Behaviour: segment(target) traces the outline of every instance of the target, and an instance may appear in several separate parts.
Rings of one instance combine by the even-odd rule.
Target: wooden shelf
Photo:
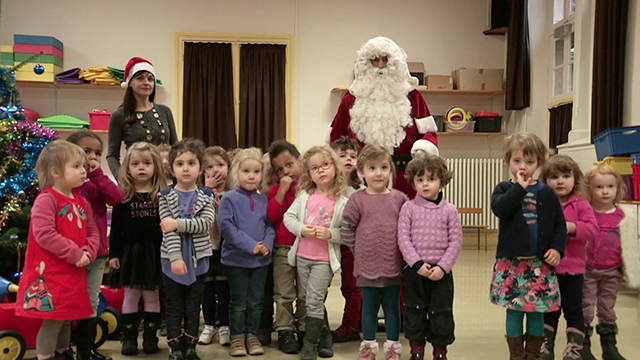
[[[485,35],[504,35],[508,33],[508,27],[502,27],[500,28],[489,29],[482,32]]]
[[[417,87],[419,88],[415,89],[422,93],[432,94],[451,95],[498,95],[506,93],[502,90],[436,90]],[[343,93],[348,91],[348,88],[334,88],[330,91],[333,93]]]
[[[118,85],[106,85],[87,83],[76,84],[58,83],[49,82],[27,81],[16,81],[16,85],[20,87],[48,87],[62,89],[82,89],[91,88],[95,89],[118,90],[124,90]]]
[[[72,133],[81,130],[89,130],[91,129],[51,129],[59,133]],[[95,133],[106,133],[109,131],[107,130],[92,130]]]
[[[439,136],[495,136],[506,135],[506,133],[504,132],[437,132],[438,137]]]

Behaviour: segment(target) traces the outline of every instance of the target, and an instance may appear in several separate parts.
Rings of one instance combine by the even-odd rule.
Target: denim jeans
[[[194,338],[198,339],[200,309],[200,305],[207,275],[205,274],[196,277],[196,282],[188,286],[180,284],[163,275],[166,298],[166,315],[167,337],[168,340],[174,339],[178,337],[182,334],[181,326],[184,317],[184,333]]]
[[[230,288],[229,322],[231,337],[232,340],[239,339],[244,339],[256,335],[260,326],[266,279],[269,266],[265,266],[256,268],[244,268],[230,266],[227,268]]]

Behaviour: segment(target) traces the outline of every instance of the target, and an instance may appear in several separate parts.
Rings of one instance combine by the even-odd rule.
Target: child
[[[112,223],[110,237],[110,266],[113,270],[111,277],[111,286],[116,288],[124,287],[124,296],[122,310],[123,329],[124,333],[121,352],[124,355],[136,355],[138,351],[139,300],[142,296],[144,302],[144,314],[143,352],[148,355],[159,352],[158,345],[157,330],[160,324],[160,306],[159,287],[162,282],[160,263],[160,245],[162,241],[162,234],[159,226],[158,203],[157,197],[159,192],[165,188],[166,181],[163,174],[160,156],[155,146],[145,142],[133,143],[126,153],[118,178],[119,183],[124,193],[124,201],[113,208]]]
[[[161,144],[157,146],[157,148],[159,153],[162,161],[162,167],[167,186],[170,186],[174,184],[173,174],[171,174],[171,167],[168,160],[169,153],[171,149],[171,145],[165,144]]]
[[[555,268],[558,280],[561,297],[561,305],[567,324],[567,343],[563,353],[563,358],[579,359],[583,344],[585,330],[582,309],[582,291],[584,279],[585,257],[585,244],[596,236],[598,228],[593,210],[587,201],[583,200],[585,186],[583,182],[583,176],[578,164],[567,155],[555,155],[543,166],[540,177],[540,181],[550,186],[558,195],[566,221],[567,237],[564,257]],[[553,360],[556,332],[561,311],[544,313],[544,341],[541,351],[540,358],[544,360]]]
[[[354,259],[353,252],[344,244],[341,248],[341,290],[342,294],[345,299],[345,305],[341,324],[332,334],[334,342],[340,343],[349,341],[360,340],[360,336],[358,327],[360,320],[362,297],[360,290],[356,283],[356,279],[353,275],[354,265]],[[346,188],[346,195],[348,198],[354,193],[361,188],[361,183],[356,170],[357,157],[360,150],[360,146],[356,140],[344,136],[332,142],[331,146],[337,153],[348,181]]]
[[[87,277],[85,268],[95,258],[100,244],[100,237],[95,223],[91,206],[88,201],[72,190],[84,184],[86,176],[84,151],[79,146],[63,140],[55,140],[44,148],[38,157],[35,168],[41,191],[34,202],[32,209],[27,249],[23,273],[20,279],[16,303],[16,315],[33,318],[43,319],[36,341],[37,360],[65,358],[73,359],[73,352],[69,347],[72,321],[91,317],[93,312],[87,288]]]
[[[303,298],[306,306],[306,330],[301,360],[314,360],[318,357],[333,357],[332,340],[324,303],[333,274],[340,271],[340,245],[342,241],[340,233],[340,226],[342,219],[342,211],[348,199],[343,194],[346,180],[336,153],[329,146],[314,146],[306,152],[302,161],[303,166],[296,199],[284,215],[283,222],[296,239],[288,254],[288,261],[291,266],[296,265],[300,282],[304,290]]]
[[[172,174],[176,180],[176,185],[159,193],[159,207],[163,237],[161,248],[161,263],[167,300],[167,314],[166,318],[168,343],[171,350],[170,360],[199,360],[196,350],[198,339],[200,304],[209,266],[209,260],[212,255],[212,247],[209,232],[215,219],[215,211],[211,189],[198,188],[197,181],[202,171],[204,144],[199,140],[187,138],[172,146],[169,156]],[[181,331],[184,320],[184,333]]]
[[[367,186],[364,191],[357,191],[351,196],[344,209],[341,230],[342,239],[349,248],[354,249],[355,260],[353,273],[356,277],[356,284],[362,292],[362,324],[364,339],[360,346],[360,359],[373,359],[378,351],[376,336],[378,317],[378,310],[381,304],[384,310],[387,341],[384,345],[385,359],[400,360],[401,348],[399,338],[401,321],[400,316],[400,296],[402,281],[402,258],[398,245],[398,216],[403,205],[408,199],[406,195],[394,189],[390,190],[388,186],[395,174],[395,167],[387,150],[379,146],[366,145],[358,159],[357,170]]]
[[[215,221],[210,231],[213,252],[203,294],[202,305],[202,310],[205,326],[199,338],[199,344],[208,345],[218,337],[220,345],[227,346],[231,343],[229,327],[229,283],[225,266],[220,263],[221,238],[218,223]],[[203,159],[204,165],[204,183],[207,188],[212,188],[214,195],[214,205],[217,211],[220,200],[224,193],[231,189],[231,178],[227,175],[232,162],[224,148],[217,146],[206,148]],[[216,330],[216,314],[220,329]]]
[[[75,189],[81,196],[88,200],[91,205],[94,217],[94,221],[98,229],[100,240],[100,244],[98,249],[97,258],[86,267],[88,290],[94,312],[91,317],[76,322],[75,330],[77,335],[75,341],[77,346],[78,360],[111,360],[109,356],[105,356],[92,349],[96,337],[97,321],[97,309],[99,301],[99,295],[104,273],[104,269],[108,253],[107,246],[107,209],[105,204],[115,206],[123,200],[123,192],[109,177],[104,174],[101,168],[101,159],[103,148],[103,143],[99,136],[90,130],[82,130],[72,133],[66,140],[79,146],[84,150],[86,159],[85,168],[88,178],[81,187]]]
[[[398,243],[404,259],[407,264],[403,271],[405,279],[405,308],[404,317],[405,335],[410,343],[411,359],[424,359],[425,339],[433,345],[433,359],[446,359],[447,347],[454,342],[453,295],[453,285],[452,268],[461,252],[462,238],[462,230],[457,208],[444,199],[441,190],[453,177],[442,157],[427,155],[413,158],[406,167],[405,176],[407,180],[417,191],[416,197],[403,205],[398,222]]]
[[[544,313],[560,310],[560,296],[557,279],[553,267],[558,265],[565,248],[566,238],[566,225],[561,205],[553,189],[541,182],[533,180],[534,172],[546,162],[547,148],[537,135],[530,133],[519,133],[506,137],[504,144],[504,161],[513,176],[512,180],[502,182],[495,187],[491,200],[492,211],[499,219],[499,235],[491,286],[490,302],[507,308],[506,321],[507,342],[512,359],[526,358],[531,359],[539,359],[544,330]],[[527,313],[527,333],[523,335],[523,320]]]
[[[273,223],[276,234],[273,255],[273,272],[278,275],[274,277],[274,294],[273,298],[276,304],[275,329],[278,333],[278,348],[283,352],[289,354],[297,353],[300,349],[300,345],[305,329],[305,316],[304,291],[299,281],[296,267],[288,264],[288,255],[296,237],[284,226],[283,217],[295,199],[297,184],[302,172],[302,166],[300,162],[300,154],[295,146],[285,140],[277,140],[271,144],[268,151],[271,163],[279,179],[279,184],[274,185],[267,194],[268,199],[267,214],[269,220]],[[296,330],[299,334],[296,340]],[[296,302],[294,314],[294,301]]]
[[[220,203],[219,218],[220,233],[224,240],[222,246],[221,263],[227,266],[231,298],[230,304],[231,356],[260,355],[265,352],[256,336],[259,328],[262,310],[265,283],[269,266],[275,233],[268,220],[266,212],[267,202],[266,196],[258,193],[257,190],[262,180],[263,165],[261,161],[261,151],[256,148],[247,148],[239,151],[234,158],[231,172],[237,183],[236,187],[226,193]]]
[[[637,274],[629,270],[638,270],[630,264],[637,264],[637,260],[630,257],[631,252],[621,251],[625,244],[637,243],[637,239],[633,236],[635,223],[626,219],[624,212],[616,205],[625,196],[625,186],[621,176],[612,166],[601,164],[592,167],[585,175],[585,182],[588,188],[586,199],[591,205],[594,211],[599,230],[596,237],[591,239],[587,244],[586,267],[584,278],[582,305],[585,328],[585,344],[582,354],[582,359],[594,359],[590,349],[590,335],[594,332],[591,326],[594,316],[594,306],[597,300],[597,308],[598,324],[595,329],[599,335],[603,354],[602,358],[606,360],[614,360],[625,359],[619,354],[616,344],[616,335],[618,331],[616,323],[615,305],[617,295],[623,276],[622,270],[623,264],[632,285],[637,282]]]

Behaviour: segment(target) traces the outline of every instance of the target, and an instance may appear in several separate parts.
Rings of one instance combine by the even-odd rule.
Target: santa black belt
[[[394,163],[397,172],[398,171],[405,171],[406,165],[410,162],[412,158],[410,154],[395,154],[393,155],[392,156],[392,160]]]

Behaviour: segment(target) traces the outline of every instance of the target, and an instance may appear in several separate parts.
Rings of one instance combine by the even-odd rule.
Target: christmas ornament
[[[39,74],[37,75],[42,75],[45,71],[44,67],[40,64],[36,64],[33,69],[34,73]]]

